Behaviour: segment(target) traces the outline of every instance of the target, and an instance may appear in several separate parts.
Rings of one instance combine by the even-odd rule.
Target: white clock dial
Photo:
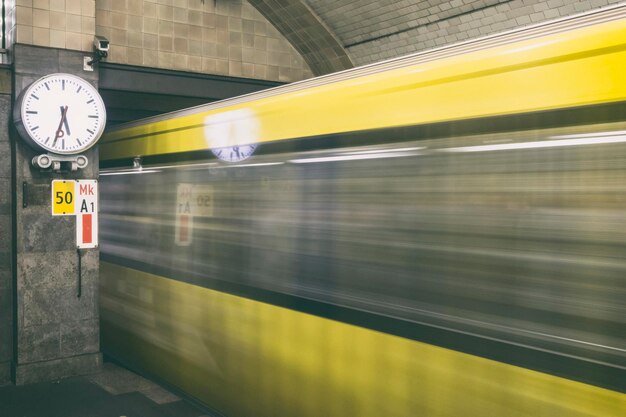
[[[20,97],[19,108],[20,113],[16,120],[16,126],[21,135],[37,148],[59,154],[75,154],[86,150],[95,144],[103,132],[106,122],[106,112],[104,104],[98,92],[91,84],[79,77],[69,74],[51,74],[36,81],[25,90]]]
[[[245,108],[209,115],[204,120],[204,132],[206,141],[212,152],[217,158],[229,162],[240,162],[250,157],[256,149],[260,131],[260,125],[253,111]]]
[[[218,158],[225,161],[232,162],[237,162],[242,161],[248,158],[253,154],[257,147],[257,144],[250,144],[246,145],[242,145],[216,149],[212,149],[212,153]]]

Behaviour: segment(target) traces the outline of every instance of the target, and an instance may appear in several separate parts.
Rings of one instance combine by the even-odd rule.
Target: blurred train
[[[111,128],[101,143],[101,316],[103,352],[188,394],[221,416],[341,416],[625,416],[626,408],[626,6],[619,6],[418,54]]]

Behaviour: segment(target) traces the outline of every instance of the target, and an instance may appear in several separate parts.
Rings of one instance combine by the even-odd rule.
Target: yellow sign
[[[71,180],[54,180],[52,183],[52,215],[75,215],[75,205],[74,201],[75,193],[75,181]]]

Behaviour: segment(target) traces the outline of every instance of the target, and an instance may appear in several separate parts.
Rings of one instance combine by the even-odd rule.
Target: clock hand
[[[65,135],[62,129],[68,107],[68,106],[63,107],[62,105],[61,110],[62,115],[60,122],[55,135],[55,138],[52,144],[52,147],[56,147],[55,146],[59,138],[61,138]]]
[[[68,136],[71,135],[67,118],[67,114],[68,106],[65,106],[65,115],[63,121],[64,119],[64,126]],[[61,106],[61,112],[63,116],[63,106]]]

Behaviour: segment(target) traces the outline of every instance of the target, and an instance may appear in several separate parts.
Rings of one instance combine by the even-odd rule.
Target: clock
[[[34,82],[21,93],[14,109],[14,120],[16,128],[21,137],[35,149],[63,155],[78,154],[92,147],[99,139],[104,129],[106,122],[106,112],[104,104],[96,88],[82,78],[70,74],[58,73],[42,77]]]
[[[254,113],[251,109],[244,108],[235,110],[208,115],[204,120],[204,129],[205,139],[211,150],[214,155],[221,160],[229,162],[239,162],[249,158],[254,153],[258,146],[257,142],[260,135],[260,125],[258,120]]]
[[[218,158],[225,161],[230,162],[239,162],[244,160],[248,158],[253,154],[257,147],[257,144],[246,144],[248,145],[233,146],[224,148],[212,149],[212,153]]]

